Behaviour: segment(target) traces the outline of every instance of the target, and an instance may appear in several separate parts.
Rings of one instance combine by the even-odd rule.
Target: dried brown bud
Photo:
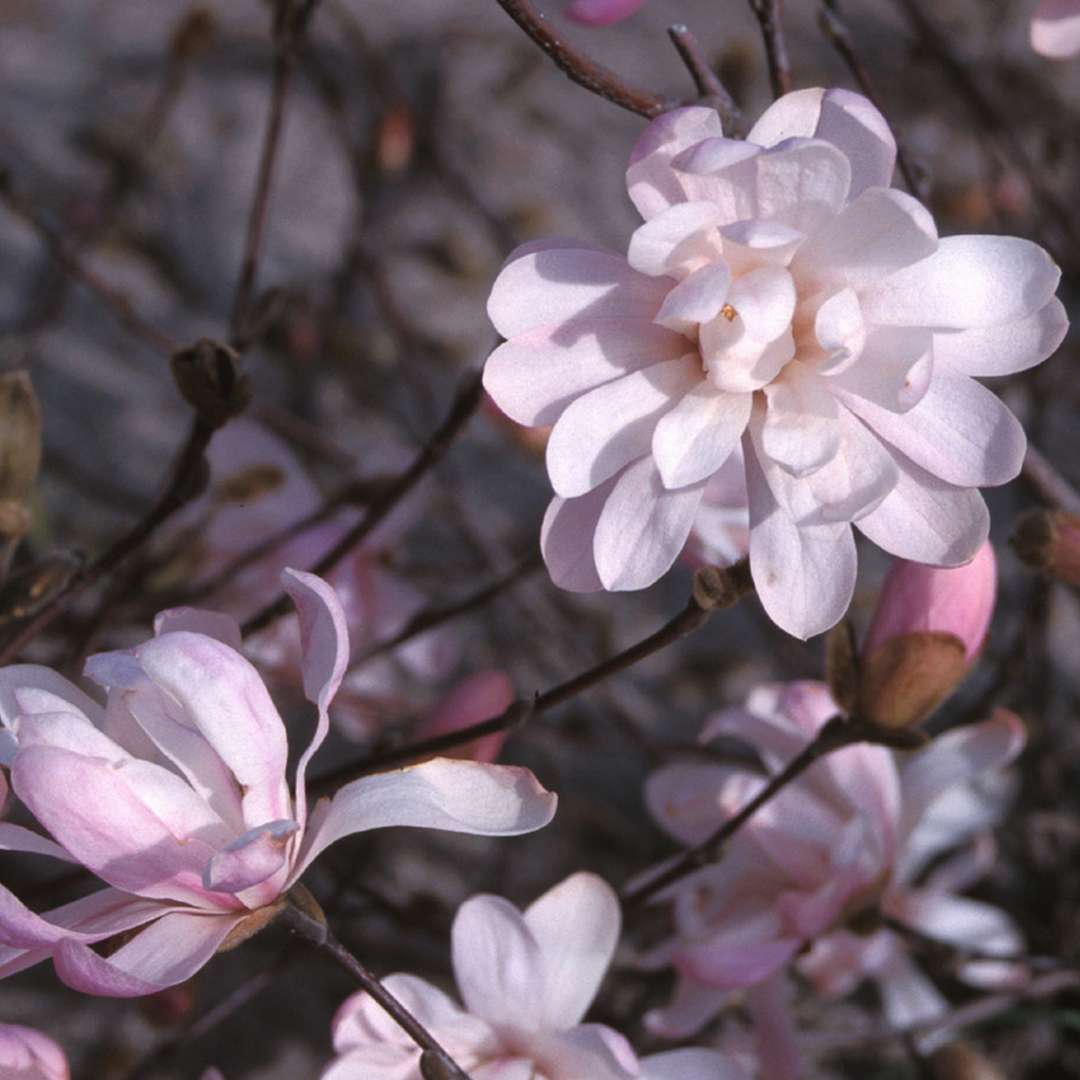
[[[729,567],[705,566],[696,571],[693,581],[693,598],[698,607],[705,611],[730,607],[752,591],[754,586],[750,574],[748,561],[743,559]]]
[[[933,1076],[938,1080],[1006,1080],[1006,1074],[999,1066],[992,1062],[970,1044],[965,1042],[954,1042],[935,1050],[930,1059]]]
[[[1011,542],[1019,558],[1028,565],[1044,571],[1053,577],[1072,585],[1080,585],[1080,516],[1062,511],[1035,510],[1019,517]]]
[[[245,409],[251,398],[250,383],[240,367],[239,353],[223,344],[207,339],[202,339],[191,346],[174,353],[171,362],[173,377],[182,395],[209,427],[218,428]]]
[[[906,634],[893,638],[862,659],[858,712],[859,716],[874,725],[889,729],[907,728],[921,723],[954,691],[966,674],[968,666],[963,640],[952,634],[926,631]]]
[[[849,715],[856,709],[859,686],[859,668],[853,626],[845,618],[826,634],[825,645],[825,663],[826,681],[834,701],[844,713]]]
[[[41,416],[40,409],[28,372],[16,371],[0,375],[0,499],[24,502],[31,494],[37,477],[41,458]]]

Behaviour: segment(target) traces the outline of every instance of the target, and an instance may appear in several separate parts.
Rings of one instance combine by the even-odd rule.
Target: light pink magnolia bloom
[[[1070,58],[1080,52],[1080,0],[1040,0],[1030,23],[1030,42],[1034,51],[1048,58],[1057,59]]]
[[[596,27],[607,26],[625,19],[637,12],[643,5],[646,0],[571,0],[564,11],[567,17],[582,24]]]
[[[6,1080],[70,1080],[71,1072],[64,1052],[56,1042],[38,1030],[18,1025],[0,1024],[0,1076]]]
[[[522,912],[501,897],[479,894],[460,906],[452,928],[452,960],[457,984],[465,1007],[422,979],[402,973],[389,976],[384,982],[474,1080],[706,1080],[745,1080],[747,1073],[723,1055],[693,1048],[639,1060],[625,1039],[607,1026],[581,1023],[612,960],[620,929],[620,908],[612,889],[594,874],[577,873],[550,890]],[[324,1072],[321,1080],[421,1080],[418,1048],[363,991],[345,1000],[333,1023],[334,1046],[339,1056]]]
[[[1008,916],[990,905],[955,895],[987,870],[988,831],[1003,809],[1000,770],[1021,751],[1024,731],[1014,715],[1001,710],[985,722],[946,733],[898,766],[890,750],[861,744],[830,754],[770,801],[727,843],[722,860],[677,884],[664,895],[674,899],[677,935],[645,959],[649,965],[674,965],[680,979],[673,1003],[646,1018],[653,1031],[674,1037],[693,1033],[723,1006],[732,990],[763,986],[794,963],[824,991],[845,994],[869,974],[878,980],[890,1021],[905,1025],[927,1017],[930,1003],[945,1008],[940,995],[910,959],[901,937],[887,929],[861,936],[846,927],[853,918],[879,911],[940,942],[1004,957],[1022,950],[1021,934]],[[838,711],[823,683],[798,682],[757,688],[743,708],[724,709],[707,724],[702,739],[724,734],[747,739],[757,748],[769,772],[779,771]],[[766,781],[737,767],[682,764],[661,769],[648,780],[645,794],[652,814],[673,837],[690,846],[701,842],[759,791]],[[978,986],[1018,977],[1013,964],[986,961],[969,965],[960,973]],[[956,852],[927,873],[930,864],[955,848]]]
[[[311,515],[323,504],[323,497],[285,441],[257,423],[241,418],[216,433],[208,454],[213,479],[207,495],[187,510],[173,532],[192,564],[188,582],[195,586],[213,577],[251,547]],[[428,602],[427,597],[385,565],[384,555],[398,544],[425,504],[423,494],[407,499],[327,576],[341,600],[356,653],[396,635]],[[443,627],[412,639],[388,655],[376,657],[347,673],[339,697],[334,721],[343,734],[357,739],[371,736],[387,719],[416,711],[410,687],[444,679],[459,657],[455,631]],[[214,594],[209,601],[242,621],[260,609],[278,590],[278,580],[284,566],[312,567],[357,522],[360,511],[345,508],[329,520],[309,528],[236,574],[226,588]],[[248,641],[248,652],[283,681],[295,680],[298,664],[296,627],[293,618],[284,618]],[[365,459],[365,470],[393,475],[407,464],[407,454],[382,447],[382,460]]]
[[[751,567],[758,595],[774,622],[803,639],[833,626],[849,605],[857,570],[852,525],[891,554],[937,566],[968,562],[988,534],[988,514],[977,488],[1005,483],[1018,473],[1026,446],[1022,427],[1000,401],[971,377],[1019,372],[1044,360],[1060,344],[1068,319],[1054,292],[1061,272],[1040,247],[1026,240],[996,236],[939,237],[929,212],[911,196],[890,188],[896,145],[883,117],[867,99],[848,91],[811,89],[788,94],[768,108],[744,141],[724,137],[717,113],[702,106],[676,110],[652,121],[633,151],[627,177],[630,198],[646,220],[630,240],[628,257],[558,239],[518,248],[496,279],[487,309],[506,341],[485,365],[485,387],[502,410],[522,424],[553,424],[545,461],[555,493],[540,538],[552,580],[574,591],[642,589],[670,568],[694,526],[711,479],[741,444],[749,502]]]
[[[997,568],[992,545],[986,541],[969,564],[956,568],[938,568],[902,560],[895,561],[883,584],[862,652],[868,655],[897,637],[912,633],[939,632],[952,634],[964,644],[966,660],[972,661],[981,650],[989,628],[996,598]]]
[[[308,810],[306,769],[328,732],[330,705],[341,682],[349,654],[344,612],[331,587],[312,574],[287,570],[282,582],[297,606],[302,643],[304,693],[319,711],[312,741],[299,759],[291,791],[286,778],[286,729],[256,669],[240,654],[238,626],[227,616],[181,608],[158,615],[155,638],[130,650],[96,655],[87,661],[86,675],[108,690],[105,708],[50,669],[24,664],[0,670],[0,716],[17,741],[10,763],[13,790],[53,839],[13,824],[0,823],[0,849],[40,854],[85,867],[108,887],[39,917],[0,885],[0,978],[51,957],[60,980],[78,991],[109,996],[139,996],[182,982],[202,967],[250,916],[278,902],[325,847],[350,834],[396,824],[486,835],[514,835],[540,828],[552,818],[556,801],[528,770],[441,759],[353,781]],[[140,931],[106,958],[89,946],[132,930]]]

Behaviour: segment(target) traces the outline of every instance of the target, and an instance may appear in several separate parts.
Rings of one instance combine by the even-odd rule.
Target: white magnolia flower
[[[646,220],[630,240],[628,257],[563,241],[536,242],[515,251],[493,286],[488,315],[507,341],[488,359],[484,383],[499,407],[521,424],[553,425],[546,462],[555,493],[540,540],[555,583],[574,591],[641,589],[669,569],[694,527],[710,480],[741,445],[749,501],[751,566],[758,594],[774,622],[803,639],[834,625],[849,604],[857,569],[852,525],[891,554],[938,566],[968,562],[988,533],[988,515],[977,488],[1004,484],[1018,473],[1025,449],[1025,434],[1006,406],[971,377],[1016,373],[1042,361],[1059,346],[1068,320],[1054,293],[1061,272],[1039,246],[1023,239],[994,236],[939,237],[929,212],[913,197],[890,188],[896,145],[884,119],[868,100],[849,91],[812,89],[786,95],[769,108],[744,140],[725,138],[716,112],[700,106],[676,110],[653,121],[636,146],[627,175],[630,197]]]

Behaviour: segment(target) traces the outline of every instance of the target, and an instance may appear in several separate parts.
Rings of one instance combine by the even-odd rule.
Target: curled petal
[[[231,843],[211,858],[203,873],[203,885],[210,890],[236,894],[264,882],[278,872],[286,864],[289,839],[301,828],[296,821],[278,821],[257,827]]]

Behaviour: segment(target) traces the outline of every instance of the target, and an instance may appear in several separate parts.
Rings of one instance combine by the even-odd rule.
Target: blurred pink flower
[[[1070,58],[1080,52],[1080,0],[1041,0],[1033,15],[1030,26],[1030,42],[1034,51],[1048,58],[1057,59]]]
[[[988,831],[1004,808],[1000,771],[1019,753],[1024,741],[1023,727],[1013,715],[1001,709],[988,721],[946,733],[897,767],[891,751],[861,744],[830,754],[763,807],[726,846],[722,860],[673,886],[664,896],[675,899],[676,936],[645,958],[649,966],[673,965],[680,976],[674,1001],[646,1017],[650,1028],[671,1038],[692,1034],[723,1006],[732,991],[768,983],[793,963],[825,993],[848,993],[868,974],[879,981],[890,1022],[905,1025],[945,1009],[943,999],[908,957],[902,936],[887,928],[861,934],[852,929],[882,913],[933,939],[986,954],[1012,955],[1022,947],[1019,931],[1007,915],[988,904],[954,895],[987,871]],[[724,709],[705,726],[703,740],[722,733],[752,741],[770,772],[778,771],[837,711],[823,683],[797,682],[755,689],[744,708]],[[763,787],[763,779],[736,767],[683,764],[660,769],[647,782],[646,796],[652,814],[673,837],[689,846],[701,842]],[[967,966],[960,974],[977,985],[1017,978],[1014,965],[991,960]],[[768,1013],[767,1002],[752,997],[749,1004]]]
[[[414,738],[418,740],[451,733],[500,715],[511,705],[514,699],[514,689],[507,673],[497,670],[476,672],[455,685],[441,700],[425,720],[418,725],[414,732]],[[473,741],[446,753],[446,757],[463,758],[490,763],[496,761],[509,732],[498,732]]]
[[[566,15],[574,21],[590,26],[599,27],[616,23],[636,13],[643,5],[646,0],[571,0],[565,10]]]
[[[185,583],[195,587],[210,580],[258,543],[301,521],[319,509],[324,500],[289,446],[261,425],[241,418],[216,433],[209,452],[212,482],[205,496],[186,510],[173,530],[173,543],[181,550]],[[427,597],[386,566],[385,554],[393,549],[425,505],[423,493],[408,498],[327,576],[342,602],[353,647],[358,653],[397,634],[427,603]],[[459,649],[454,628],[440,628],[415,637],[387,655],[373,657],[345,676],[334,719],[341,733],[356,739],[372,736],[385,721],[416,711],[414,686],[443,679],[458,660]],[[358,521],[358,510],[343,509],[324,522],[311,526],[236,574],[207,601],[242,621],[259,610],[278,590],[278,580],[284,566],[312,567]],[[295,620],[287,617],[247,641],[248,652],[282,681],[294,680],[298,667]],[[391,475],[408,463],[406,454],[381,444],[378,453],[365,456],[365,476],[381,471]]]
[[[608,1026],[581,1023],[614,955],[620,927],[620,909],[613,891],[596,875],[578,872],[544,894],[522,913],[501,897],[479,894],[460,906],[452,928],[452,954],[455,977],[465,1008],[424,980],[405,974],[390,975],[384,982],[475,1080],[518,1080],[539,1075],[549,1080],[625,1080],[746,1080],[748,1074],[722,1054],[692,1048],[639,1060],[624,1038]],[[419,1050],[363,991],[347,999],[335,1016],[333,1038],[338,1057],[324,1072],[321,1080],[420,1080]]]
[[[71,1075],[66,1057],[57,1042],[34,1029],[18,1025],[0,1024],[0,1076],[7,1080],[70,1080]]]
[[[314,575],[286,569],[282,582],[296,604],[302,641],[302,688],[319,713],[313,739],[298,762],[293,793],[285,780],[288,749],[284,725],[255,668],[239,653],[239,629],[227,616],[185,608],[164,612],[156,619],[156,637],[132,649],[90,657],[85,672],[108,692],[105,709],[50,669],[23,664],[0,670],[0,718],[16,739],[10,764],[13,790],[53,839],[13,824],[0,823],[0,848],[49,856],[85,867],[109,887],[38,917],[0,885],[0,978],[50,957],[61,980],[78,991],[109,996],[139,996],[184,982],[216,953],[266,923],[310,864],[329,844],[354,833],[397,824],[487,835],[514,835],[541,827],[552,818],[556,801],[527,770],[443,759],[350,782],[308,811],[305,773],[329,729],[328,709],[341,683],[349,653],[344,612],[331,587]],[[137,928],[139,932],[106,958],[89,946]]]
[[[849,605],[857,569],[852,523],[880,547],[900,557],[948,567],[969,561],[988,534],[988,513],[977,488],[1005,483],[1019,471],[1026,443],[1022,427],[1000,401],[971,377],[1017,372],[1043,361],[1060,344],[1068,320],[1054,293],[1061,273],[1042,249],[1027,240],[990,235],[939,239],[930,213],[911,196],[890,188],[896,145],[884,119],[867,99],[844,90],[789,93],[766,110],[745,141],[723,137],[718,114],[702,106],[675,110],[651,122],[634,149],[627,175],[630,197],[646,220],[631,238],[628,257],[562,240],[533,242],[513,253],[492,287],[488,316],[506,340],[487,361],[484,385],[501,409],[522,425],[554,424],[545,459],[555,495],[542,526],[541,547],[554,582],[574,591],[641,589],[671,567],[695,525],[711,479],[740,445],[744,454],[749,510],[751,567],[758,594],[774,622],[803,639],[833,626]]]

